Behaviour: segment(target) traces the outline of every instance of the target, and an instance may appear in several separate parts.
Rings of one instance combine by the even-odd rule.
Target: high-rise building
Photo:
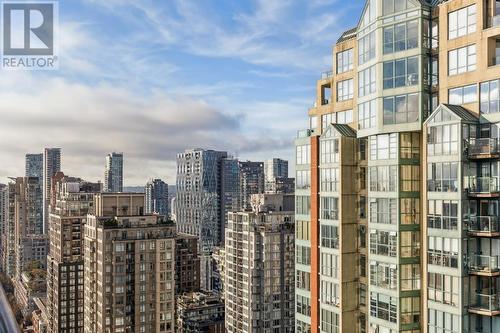
[[[221,246],[214,249],[211,256],[211,291],[221,297],[221,299],[224,299],[224,290],[225,268],[225,246]]]
[[[5,227],[7,223],[8,215],[8,198],[9,193],[8,190],[8,186],[4,184],[0,184],[0,238],[5,232]]]
[[[178,233],[176,237],[175,258],[176,262],[175,269],[175,278],[176,294],[179,295],[185,293],[199,291],[200,287],[200,259],[198,255],[198,240],[197,236],[190,235],[186,234]]]
[[[261,162],[241,161],[237,164],[239,164],[239,210],[251,210],[250,197],[254,194],[264,193],[265,176],[264,173],[264,163]]]
[[[39,178],[41,183],[42,183],[43,179],[43,168],[44,164],[43,160],[43,154],[26,154],[25,161],[25,177],[35,177]]]
[[[52,193],[52,178],[57,172],[61,171],[61,148],[45,148],[43,156],[43,185],[42,183],[43,191],[43,228],[45,235],[48,231],[49,205],[51,193]]]
[[[123,153],[112,152],[106,156],[106,160],[104,182],[104,192],[123,192]]]
[[[84,332],[92,333],[119,332],[174,332],[175,322],[174,307],[175,275],[174,271],[175,261],[175,225],[162,216],[155,214],[145,214],[145,195],[137,193],[101,193],[94,196],[94,214],[88,215],[84,230]]]
[[[9,182],[5,189],[4,197],[7,201],[7,207],[4,208],[5,223],[3,227],[2,242],[1,241],[2,257],[2,270],[11,278],[13,278],[15,274],[15,269],[16,255],[15,250],[16,246],[15,231],[15,206],[16,188],[17,188],[13,178],[13,182]]]
[[[222,160],[222,164],[221,168],[222,172],[221,183],[221,197],[223,212],[224,226],[227,222],[227,212],[240,210],[240,171],[239,162],[236,158],[232,157],[227,157]]]
[[[49,232],[50,248],[47,258],[47,297],[46,312],[48,319],[47,332],[83,332],[84,276],[84,262],[83,255],[84,225],[88,214],[93,213],[94,194],[100,192],[102,184],[86,182],[79,178],[70,177],[62,174],[53,184],[54,201],[51,205],[52,209],[49,218]]]
[[[146,213],[150,214],[155,213],[166,216],[170,215],[169,214],[169,197],[168,184],[160,179],[153,179],[147,182],[145,187],[146,201]]]
[[[499,254],[498,206],[500,201],[499,166],[500,107],[497,87],[500,81],[499,53],[500,47],[499,2],[482,0],[459,1],[367,0],[357,26],[343,33],[334,46],[332,70],[324,73],[318,82],[315,106],[309,112],[310,125],[308,130],[300,131],[296,140],[296,332],[492,332],[500,330]]]
[[[224,320],[224,303],[218,295],[208,292],[192,292],[181,295],[177,297],[177,322],[176,333],[225,333]]]
[[[232,333],[263,332],[294,332],[294,315],[295,311],[294,290],[294,196],[281,194],[260,194],[251,196],[253,211],[235,212],[230,212],[226,229],[225,246],[225,314],[227,331]]]
[[[288,178],[288,162],[289,161],[277,158],[273,158],[265,161],[264,163],[265,181],[265,188],[266,192],[275,192],[274,188],[275,188],[276,179],[279,178],[281,179]]]

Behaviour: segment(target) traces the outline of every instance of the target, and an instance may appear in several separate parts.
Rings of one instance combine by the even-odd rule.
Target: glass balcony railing
[[[468,257],[469,269],[470,271],[479,272],[491,273],[492,272],[497,272],[500,270],[499,261],[499,256],[479,255],[473,254]]]
[[[314,134],[314,130],[308,129],[304,130],[299,130],[297,133],[297,138],[303,138],[310,137],[313,132]]]
[[[500,232],[499,216],[470,216],[468,220],[467,227],[470,232],[481,233],[495,233]]]
[[[499,145],[498,143],[498,139],[488,138],[484,138],[480,139],[471,139],[469,142],[468,153],[469,157],[477,157],[495,155],[500,153]]]
[[[477,294],[473,296],[472,295],[471,304],[471,308],[474,308],[482,310],[491,311],[500,311],[500,295],[498,294]]]
[[[469,193],[476,194],[482,194],[495,193],[500,192],[500,188],[499,177],[468,177],[468,184],[467,188]]]
[[[326,71],[321,73],[321,79],[327,79],[333,77],[333,71],[329,70],[331,71]]]

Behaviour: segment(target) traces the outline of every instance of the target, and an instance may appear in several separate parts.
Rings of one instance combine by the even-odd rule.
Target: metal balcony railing
[[[499,260],[499,256],[495,256],[481,255],[471,254],[468,259],[469,265],[469,270],[475,272],[483,272],[487,273],[496,272],[500,270]]]
[[[478,233],[495,233],[500,232],[499,216],[469,216],[467,225],[468,231]]]
[[[468,181],[467,188],[469,193],[478,194],[482,194],[495,193],[500,192],[500,188],[499,177],[476,177],[468,177]]]
[[[500,152],[498,139],[490,138],[482,138],[480,139],[470,139],[469,143],[468,152],[469,157],[477,157],[493,155],[499,154]]]
[[[500,309],[500,295],[498,294],[477,294],[472,296],[471,303],[471,307],[474,308],[482,310],[491,311],[499,311]]]

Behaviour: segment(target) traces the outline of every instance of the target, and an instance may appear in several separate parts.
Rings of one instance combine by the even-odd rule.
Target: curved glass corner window
[[[410,58],[406,58],[398,59],[391,61],[384,62],[383,67],[383,89],[389,89],[408,86],[412,86],[418,84],[419,80],[419,70],[418,57],[412,57]]]
[[[358,105],[358,121],[359,129],[365,129],[372,128],[376,126],[376,99],[372,100]]]
[[[402,95],[388,97],[384,98],[383,103],[384,116],[383,120],[384,124],[392,124],[409,123],[418,121],[419,117],[419,93],[414,94]]]
[[[374,58],[376,53],[376,38],[375,31],[372,31],[358,40],[358,65],[361,65],[370,60]]]

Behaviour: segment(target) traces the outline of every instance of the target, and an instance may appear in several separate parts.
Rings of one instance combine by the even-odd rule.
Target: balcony
[[[467,229],[469,233],[474,236],[485,237],[495,237],[500,236],[500,232],[499,217],[497,216],[470,216],[467,225]]]
[[[500,314],[500,294],[476,294],[472,296],[470,304],[469,312],[472,313],[488,316],[495,316]]]
[[[473,275],[488,276],[499,276],[500,274],[499,256],[477,255],[473,254],[469,256],[468,261],[469,269],[469,273]]]
[[[311,129],[307,129],[305,130],[299,130],[297,133],[297,138],[303,138],[310,137],[314,132],[315,131]]]
[[[496,197],[500,196],[500,188],[499,177],[468,177],[468,181],[467,188],[469,197],[487,198],[492,197]]]
[[[481,159],[500,158],[500,148],[498,143],[498,139],[488,138],[484,138],[482,139],[471,139],[469,143],[468,150],[468,155],[469,159]]]
[[[333,71],[329,70],[331,71],[326,71],[321,73],[321,78],[322,80],[327,79],[329,79],[333,77]]]

